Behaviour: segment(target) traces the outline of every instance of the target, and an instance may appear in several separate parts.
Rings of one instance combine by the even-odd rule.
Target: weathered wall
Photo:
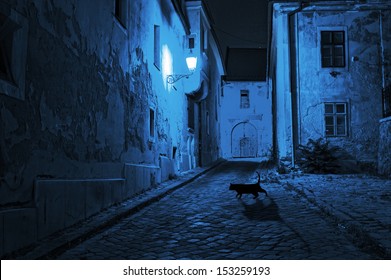
[[[379,130],[380,140],[378,156],[378,173],[386,176],[391,177],[391,123],[391,119],[389,116],[388,118],[382,119],[380,122],[380,128]]]
[[[257,144],[256,151],[256,156],[265,156],[270,157],[272,150],[272,115],[271,111],[272,107],[271,100],[271,96],[269,96],[266,83],[262,82],[229,82],[223,86],[223,95],[221,98],[221,144],[222,156],[225,158],[229,158],[238,155],[233,154],[232,143],[236,138],[232,137],[234,128],[242,123],[246,123],[250,126],[255,128],[256,141],[253,142]],[[240,108],[240,98],[241,90],[248,90],[249,92],[250,108]]]
[[[2,173],[1,204],[16,203],[27,203],[31,198],[32,181],[37,176],[61,178],[101,178],[122,176],[122,163],[143,163],[159,165],[159,153],[171,157],[172,147],[180,145],[185,105],[181,85],[176,85],[177,92],[165,82],[165,77],[173,71],[183,71],[183,65],[175,62],[183,60],[183,42],[184,30],[169,1],[154,2],[132,1],[130,8],[133,12],[128,25],[135,28],[123,28],[113,14],[114,2],[96,1],[92,4],[87,2],[57,1],[30,1],[24,6],[20,6],[19,11],[29,20],[29,28],[25,101],[19,101],[0,94],[0,107],[2,119]],[[153,64],[153,24],[161,25],[162,69],[158,70]],[[149,137],[149,108],[156,110],[156,140]]]
[[[275,131],[274,142],[278,157],[282,158],[289,155],[293,141],[297,137],[297,144],[306,144],[309,139],[326,138],[333,144],[341,147],[357,161],[372,167],[376,167],[379,144],[379,120],[382,116],[381,95],[382,87],[388,84],[390,68],[388,64],[391,40],[390,39],[390,13],[385,0],[375,4],[358,3],[348,6],[342,1],[335,1],[332,8],[315,2],[300,9],[299,5],[290,3],[274,5],[272,33],[270,78],[272,76],[272,87],[275,118],[274,131]],[[322,30],[337,30],[345,30],[346,50],[346,68],[321,68],[320,35]],[[343,102],[347,104],[347,136],[326,137],[324,102]],[[297,119],[293,119],[293,130],[292,127],[292,110]],[[291,12],[291,22],[287,15]]]
[[[379,11],[348,11],[339,13],[318,11],[320,12],[307,12],[299,13],[298,18],[299,80],[300,91],[299,96],[300,128],[300,137],[301,143],[305,144],[309,138],[315,139],[325,136],[324,117],[324,102],[348,102],[348,137],[328,137],[330,142],[343,148],[359,161],[376,163],[379,138],[378,121],[381,117],[381,96],[382,80],[381,73],[380,30]],[[341,27],[346,28],[347,52],[347,68],[320,68],[320,42],[319,31],[320,27]],[[335,78],[329,73],[334,70],[339,73]]]
[[[130,0],[126,20],[121,24],[114,14],[114,1],[38,1],[34,0],[9,1],[4,4],[26,19],[28,29],[24,98],[16,99],[0,92],[0,255],[28,244],[39,238],[65,227],[133,194],[169,178],[174,173],[181,171],[182,152],[187,152],[187,104],[185,92],[191,92],[199,88],[200,78],[199,70],[195,75],[198,79],[180,80],[174,86],[167,83],[167,75],[187,72],[184,56],[188,54],[185,45],[186,28],[169,0],[155,1]],[[154,64],[154,25],[160,26],[161,65],[157,68]],[[212,146],[206,164],[217,158],[216,147]],[[154,136],[150,132],[150,110],[154,111]],[[85,206],[86,213],[77,212],[82,202],[86,200],[92,202]],[[65,217],[59,220],[42,220],[48,215]],[[213,96],[206,101],[206,108],[214,108]],[[211,140],[215,141],[217,132],[215,124],[211,130]],[[15,232],[26,232],[24,239],[15,238]],[[12,226],[6,221],[12,221]]]

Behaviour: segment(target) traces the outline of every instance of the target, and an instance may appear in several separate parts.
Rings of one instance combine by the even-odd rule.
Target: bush
[[[328,141],[322,138],[316,139],[318,140],[309,139],[307,145],[299,145],[297,155],[298,160],[297,161],[299,165],[303,170],[304,172],[313,173],[337,173],[339,168],[338,159],[339,158],[335,155],[340,151],[340,147],[331,147]]]

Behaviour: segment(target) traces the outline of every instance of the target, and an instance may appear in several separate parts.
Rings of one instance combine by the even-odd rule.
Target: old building
[[[219,137],[217,93],[223,69],[218,49],[210,30],[208,15],[200,1],[163,0],[159,1],[126,0],[64,1],[9,0],[0,2],[1,47],[0,70],[0,255],[19,249],[86,218],[115,203],[119,202],[180,172],[202,165],[207,165],[219,158],[220,152],[217,146]],[[198,63],[190,69],[186,65],[186,57]]]
[[[221,143],[222,157],[227,158],[266,157],[270,158],[272,155],[272,128],[271,97],[268,90],[266,82],[256,81],[230,81],[223,83],[221,102]]]
[[[306,144],[309,139],[325,138],[332,144],[343,148],[356,164],[365,170],[378,168],[379,173],[390,174],[390,119],[383,112],[383,107],[387,108],[387,103],[383,102],[382,93],[390,85],[391,25],[391,7],[389,1],[274,1],[269,5],[271,18],[268,78],[273,95],[274,125],[274,145],[278,159],[294,161],[296,148],[300,144]]]

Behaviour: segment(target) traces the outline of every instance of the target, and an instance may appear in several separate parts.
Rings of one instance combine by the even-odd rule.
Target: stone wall
[[[379,144],[378,161],[378,173],[385,176],[391,177],[391,117],[387,117],[389,118],[382,119],[380,122],[380,137],[379,135],[380,140]]]
[[[129,1],[122,15],[115,15],[115,1],[67,1],[10,0],[1,2],[0,11],[4,15],[10,13],[17,22],[23,25],[23,32],[14,36],[26,35],[24,46],[26,50],[24,94],[11,95],[4,92],[4,83],[0,83],[0,255],[19,248],[47,235],[71,225],[109,206],[144,190],[181,171],[181,153],[187,145],[187,101],[185,93],[196,90],[200,83],[200,73],[196,71],[189,83],[182,80],[174,85],[167,84],[167,75],[188,72],[185,62],[187,27],[170,0],[156,1]],[[160,33],[160,41],[157,45],[154,31],[157,26]],[[25,236],[21,238],[15,231],[24,232]],[[211,160],[216,159],[216,154],[212,154]],[[210,131],[215,138],[216,130]],[[156,53],[160,56],[155,63]]]

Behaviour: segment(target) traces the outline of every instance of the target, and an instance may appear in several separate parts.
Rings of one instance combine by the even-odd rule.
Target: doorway
[[[241,158],[251,158],[257,156],[257,130],[255,126],[248,122],[241,122],[234,126],[231,133],[231,147],[232,157]]]

